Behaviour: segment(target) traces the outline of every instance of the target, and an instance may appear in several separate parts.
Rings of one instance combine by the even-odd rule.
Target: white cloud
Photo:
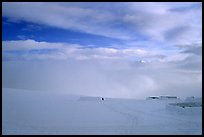
[[[85,48],[86,46],[74,44],[64,43],[56,43],[42,42],[38,42],[34,40],[29,39],[29,40],[8,41],[3,41],[2,44],[2,48],[3,52],[7,52],[7,54],[3,54],[4,58],[8,58],[10,55],[11,59],[16,57],[15,52],[18,51],[24,51],[25,55],[24,53],[22,56],[18,54],[17,56],[20,56],[25,59],[55,59],[66,59],[73,58],[81,60],[88,59],[127,59],[134,58],[138,60],[138,59],[145,58],[153,58],[151,57],[159,58],[160,53],[146,49],[138,48],[125,48],[125,49],[107,48],[98,47],[92,48]],[[34,55],[28,51],[32,51],[34,50],[45,50],[53,50],[53,52],[34,54]],[[14,51],[13,52],[9,54],[10,51]]]
[[[72,59],[79,60],[102,60],[100,61],[117,60],[135,61],[139,61],[142,63],[160,62],[163,63],[170,62],[180,64],[180,67],[182,64],[184,68],[193,68],[197,69],[200,68],[201,62],[201,51],[202,49],[201,44],[195,45],[197,44],[181,46],[177,46],[180,50],[167,50],[143,48],[139,48],[131,47],[127,48],[95,47],[87,48],[86,45],[82,45],[65,43],[59,43],[39,42],[31,39],[29,40],[7,41],[2,41],[2,56],[4,61],[19,60],[45,60],[49,59],[53,60],[68,60]],[[192,65],[192,67],[188,66]]]
[[[151,40],[152,39],[158,41],[163,41],[174,44],[182,43],[185,44],[189,44],[198,40],[201,40],[202,34],[202,27],[201,23],[202,13],[202,9],[200,8],[195,9],[191,9],[188,7],[193,6],[194,3],[173,3],[169,6],[168,3],[159,3],[155,2],[153,3],[139,3],[131,4],[130,6],[133,13],[132,14],[128,14],[124,16],[123,20],[134,27],[132,27],[135,31],[139,31],[142,34],[149,36]],[[171,11],[171,9],[178,8],[184,8],[187,7],[190,9],[183,12],[177,12]],[[142,4],[141,8],[142,9],[138,8]]]
[[[175,53],[177,54],[174,54],[170,55],[165,58],[164,58],[159,61],[166,62],[171,62],[174,61],[172,62],[177,61],[175,62],[179,61],[182,61],[186,59],[188,56],[189,58],[189,54]]]
[[[36,40],[27,39],[29,40],[24,40],[14,41],[16,40],[10,41],[2,41],[2,47],[3,51],[21,50],[31,50],[42,49],[46,49],[61,48],[62,46],[62,44],[56,43],[39,42],[34,41]]]

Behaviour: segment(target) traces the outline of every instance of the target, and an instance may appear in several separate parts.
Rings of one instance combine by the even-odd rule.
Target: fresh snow
[[[179,135],[202,134],[202,107],[188,107],[184,108],[168,104],[171,103],[175,103],[179,100],[151,100],[121,99],[105,98],[105,100],[100,100],[100,97],[84,97],[76,95],[71,95],[59,93],[53,93],[15,89],[7,88],[2,88],[2,95],[2,134],[6,135],[9,134],[21,135],[30,134],[35,134],[40,135],[47,134],[51,135],[55,134],[60,135],[64,134],[73,135],[83,135],[87,134],[91,135],[93,134],[97,135],[108,134],[112,135],[141,134],[152,134]]]

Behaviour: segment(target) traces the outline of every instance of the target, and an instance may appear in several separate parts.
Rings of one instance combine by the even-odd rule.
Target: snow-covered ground
[[[5,134],[74,134],[115,134],[113,135],[126,134],[178,134],[202,134],[202,107],[188,107],[184,108],[167,104],[170,102],[176,102],[173,100],[170,101],[166,100],[149,100],[119,99],[106,99],[103,101],[98,98],[84,97],[73,95],[60,94],[44,92],[24,90],[4,88],[2,90],[2,108],[2,133]]]

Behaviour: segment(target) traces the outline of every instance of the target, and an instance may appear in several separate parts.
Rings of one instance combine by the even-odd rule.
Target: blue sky
[[[2,37],[3,41],[14,40],[21,40],[32,39],[37,41],[56,42],[60,42],[75,43],[79,44],[84,45],[109,46],[114,43],[119,43],[123,42],[119,39],[117,39],[96,35],[91,34],[72,30],[68,30],[42,25],[35,24],[31,22],[21,21],[23,22],[9,22],[7,17],[3,17],[2,19],[3,23],[2,25],[3,35]]]
[[[38,67],[43,62],[46,64],[44,70],[49,70],[50,62],[57,64],[57,62],[65,62],[59,65],[63,66],[69,62],[74,62],[72,65],[87,71],[85,76],[91,82],[97,81],[94,77],[99,77],[99,87],[105,88],[105,75],[110,80],[108,73],[121,70],[129,74],[129,71],[135,74],[140,74],[139,78],[122,76],[124,74],[118,74],[119,78],[129,79],[133,81],[136,79],[136,83],[146,83],[150,87],[145,89],[141,87],[141,91],[151,91],[167,89],[168,84],[176,89],[188,85],[192,87],[200,88],[199,82],[201,81],[202,72],[201,68],[202,64],[202,2],[114,2],[116,3],[108,2],[101,3],[93,2],[59,2],[52,2],[48,3],[40,2],[2,2],[2,51],[3,63],[6,64],[5,68],[9,67],[13,62],[18,71],[22,66],[18,66],[18,62],[36,62]],[[126,95],[128,97],[139,94],[133,94],[134,84],[130,85],[124,81],[121,83],[117,80],[117,76],[114,74],[112,83],[120,87],[121,92],[120,96]],[[170,81],[178,75],[187,83],[178,85]],[[7,86],[11,86],[12,76],[6,79]],[[162,77],[158,79],[150,73],[157,74],[164,73]],[[169,81],[163,83],[164,87],[157,84],[164,81],[166,77],[170,77]],[[35,71],[33,72],[25,72],[31,76],[40,75]],[[56,66],[59,70],[51,73],[56,73],[60,70],[66,73],[70,73]],[[186,80],[186,72],[192,80]],[[25,71],[19,72],[14,71],[18,74],[24,75]],[[111,70],[105,73],[101,68]],[[89,79],[89,73],[94,79]],[[21,83],[26,83],[25,77]],[[66,83],[60,87],[66,87]],[[90,85],[90,91],[94,91]],[[93,74],[90,70],[97,72]],[[86,66],[86,62],[91,66]],[[104,76],[97,74],[102,73]],[[78,73],[82,73],[80,69]],[[174,74],[175,70],[178,74]],[[195,76],[191,76],[193,72]],[[13,72],[8,73],[13,75]],[[53,81],[50,83],[57,83]],[[76,69],[71,66],[70,68]],[[64,83],[58,83],[59,85]]]

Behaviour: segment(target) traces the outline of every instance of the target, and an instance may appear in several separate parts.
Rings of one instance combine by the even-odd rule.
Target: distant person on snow
[[[104,98],[101,99],[104,100]]]

